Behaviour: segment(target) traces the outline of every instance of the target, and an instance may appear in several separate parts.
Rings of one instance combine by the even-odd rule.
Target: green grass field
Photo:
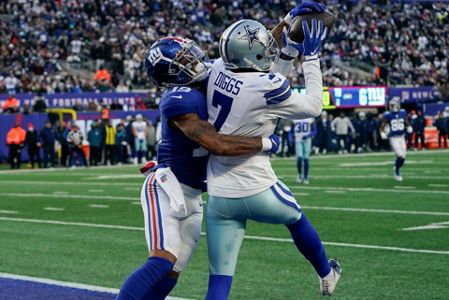
[[[361,156],[337,156],[315,157],[311,159],[310,185],[306,186],[295,183],[295,163],[293,159],[274,159],[273,165],[278,175],[293,191],[304,212],[319,232],[329,255],[338,259],[343,266],[343,275],[333,299],[449,299],[449,152],[428,152],[410,152],[403,170],[404,181],[400,183],[392,180],[393,153]],[[146,259],[146,248],[140,204],[140,187],[144,179],[133,166],[120,167],[41,171],[0,171],[0,272],[32,276],[108,287],[119,288],[125,277]],[[296,250],[285,227],[252,223],[248,223],[247,237],[242,246],[230,299],[320,299],[318,279],[309,264]],[[172,296],[203,300],[206,292],[208,274],[206,241],[203,237],[193,258]]]

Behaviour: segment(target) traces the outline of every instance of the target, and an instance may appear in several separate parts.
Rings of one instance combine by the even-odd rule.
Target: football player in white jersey
[[[389,104],[389,111],[385,112],[382,123],[380,128],[380,132],[382,139],[389,139],[391,149],[395,152],[396,156],[394,171],[394,179],[397,181],[403,181],[403,178],[400,173],[400,168],[404,165],[406,154],[406,145],[404,133],[405,133],[404,129],[406,129],[408,133],[414,132],[407,118],[407,114],[405,110],[400,108],[400,104],[398,99],[392,99]]]
[[[294,120],[294,125],[293,129],[295,141],[295,148],[297,160],[297,169],[298,173],[297,178],[297,182],[300,183],[309,184],[308,176],[309,172],[309,160],[312,144],[312,139],[316,134],[316,129],[313,117],[302,120]],[[304,173],[302,173],[302,165],[304,165]]]
[[[207,99],[209,120],[220,133],[251,137],[271,135],[279,118],[300,119],[316,117],[320,115],[322,108],[323,85],[318,52],[327,32],[322,23],[314,19],[310,30],[305,22],[302,24],[305,34],[304,42],[300,44],[291,41],[283,34],[282,58],[291,60],[279,63],[277,46],[270,32],[261,24],[252,20],[241,20],[228,27],[222,36],[219,45],[221,57],[213,63],[209,77],[207,91]],[[216,300],[227,299],[230,290],[238,256],[248,219],[273,224],[283,224],[287,226],[298,249],[310,262],[319,276],[320,287],[322,295],[332,295],[340,276],[341,268],[337,261],[328,259],[318,234],[302,212],[293,195],[285,184],[278,180],[267,156],[258,155],[250,156],[239,156],[231,158],[211,154],[208,164],[208,200],[206,214],[206,223],[209,260],[209,286],[206,300]],[[288,73],[293,61],[300,53],[304,55],[303,69],[305,78],[306,95],[292,92],[289,82],[284,76]],[[283,71],[284,75],[270,71],[273,59],[277,59],[275,69]],[[288,27],[291,21],[290,13],[280,25]],[[321,12],[325,9],[318,3],[307,3],[316,6]]]
[[[147,124],[143,119],[143,118],[142,114],[137,114],[136,117],[136,121],[132,123],[132,131],[135,139],[134,141],[135,145],[134,164],[141,163],[141,160],[145,160],[147,149],[147,143],[146,139],[148,128]]]

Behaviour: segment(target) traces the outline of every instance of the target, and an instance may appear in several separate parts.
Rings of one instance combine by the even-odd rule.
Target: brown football
[[[294,41],[299,43],[303,42],[304,38],[304,32],[302,26],[302,20],[306,20],[310,30],[311,30],[312,26],[311,21],[314,17],[315,18],[322,21],[324,26],[328,28],[327,31],[327,36],[328,36],[334,24],[335,18],[333,14],[330,11],[326,10],[322,13],[312,13],[304,15],[299,16],[293,19],[291,24],[289,28],[289,38]]]

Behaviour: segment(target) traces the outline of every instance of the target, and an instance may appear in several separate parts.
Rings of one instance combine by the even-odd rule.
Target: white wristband
[[[272,143],[270,139],[268,138],[262,138],[262,150],[260,151],[265,152],[271,150],[272,146]]]
[[[305,55],[304,57],[304,61],[306,61],[315,60],[319,58],[319,55],[317,54],[313,54],[315,55]]]

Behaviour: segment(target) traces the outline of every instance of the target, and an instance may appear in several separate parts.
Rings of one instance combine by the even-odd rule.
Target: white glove
[[[408,126],[407,129],[407,133],[411,134],[412,132],[413,134],[413,128],[410,126]]]
[[[380,133],[381,138],[384,140],[388,139],[388,137],[386,133],[382,131]]]

